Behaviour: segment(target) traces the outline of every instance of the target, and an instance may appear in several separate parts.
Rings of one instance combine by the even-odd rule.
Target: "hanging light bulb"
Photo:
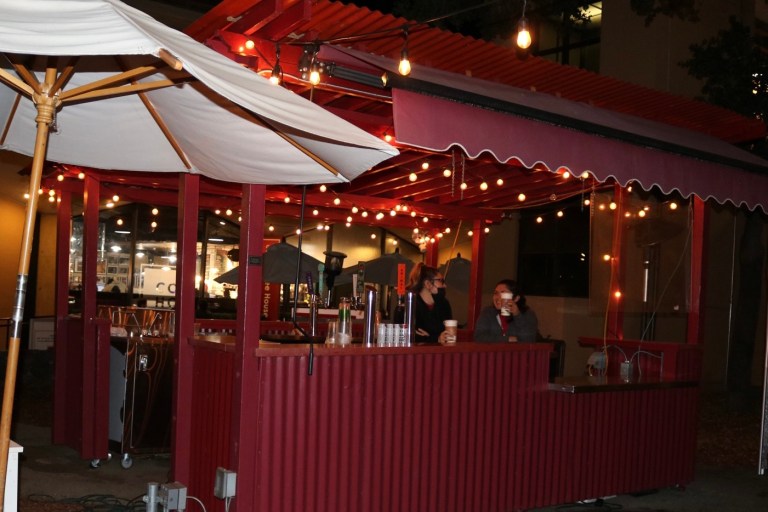
[[[531,36],[527,19],[525,17],[525,11],[527,3],[527,0],[524,0],[522,14],[522,16],[517,25],[517,32],[516,43],[519,48],[524,49],[528,49],[532,42]]]
[[[269,80],[274,85],[280,85],[282,81],[283,77],[283,73],[280,64],[280,46],[278,43],[276,46],[276,51],[275,64],[272,70]]]
[[[404,27],[404,42],[403,47],[401,53],[401,59],[398,67],[398,71],[402,76],[406,76],[410,74],[411,70],[411,64],[409,60],[408,51],[408,27],[406,24]]]
[[[315,58],[313,58],[313,63],[310,71],[309,78],[309,82],[314,86],[320,84],[320,74],[319,67]]]

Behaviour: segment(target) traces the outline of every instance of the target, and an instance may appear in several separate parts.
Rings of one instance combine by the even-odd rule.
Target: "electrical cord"
[[[187,495],[187,499],[190,500],[192,500],[198,503],[200,506],[203,512],[207,512],[206,508],[202,501],[198,498],[193,496]]]

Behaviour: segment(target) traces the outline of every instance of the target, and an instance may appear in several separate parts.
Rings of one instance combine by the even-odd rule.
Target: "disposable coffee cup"
[[[502,292],[501,295],[501,316],[510,316],[511,312],[509,307],[509,303],[513,300],[513,294],[510,292]]]
[[[446,330],[445,343],[448,344],[455,344],[457,340],[457,324],[458,324],[457,320],[445,320],[444,322],[445,332]]]

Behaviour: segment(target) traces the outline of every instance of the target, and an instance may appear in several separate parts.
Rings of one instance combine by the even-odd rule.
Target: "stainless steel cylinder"
[[[376,290],[367,290],[365,293],[364,316],[364,321],[363,344],[367,347],[373,347],[376,343],[375,339],[376,333]]]
[[[415,323],[415,302],[416,298],[414,292],[408,291],[405,295],[405,301],[404,322],[406,331],[406,345],[411,346],[414,344],[416,331],[414,321]]]

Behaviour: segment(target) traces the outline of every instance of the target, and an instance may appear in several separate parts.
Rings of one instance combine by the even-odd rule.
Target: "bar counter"
[[[238,357],[233,336],[198,336],[188,340],[193,349],[192,445],[198,447],[191,456],[190,493],[217,504],[214,510],[224,510],[224,502],[211,497],[216,467],[239,467],[237,510],[391,511],[400,510],[483,512],[521,510],[689,483],[693,479],[698,388],[690,379],[663,379],[651,386],[592,385],[602,392],[555,392],[548,381],[549,349],[548,344],[485,344],[466,342],[450,346],[378,347],[313,345],[311,375],[309,345],[262,344]],[[237,399],[234,374],[243,367],[244,391]],[[238,425],[247,432],[232,443]],[[236,416],[233,400],[246,404]]]

